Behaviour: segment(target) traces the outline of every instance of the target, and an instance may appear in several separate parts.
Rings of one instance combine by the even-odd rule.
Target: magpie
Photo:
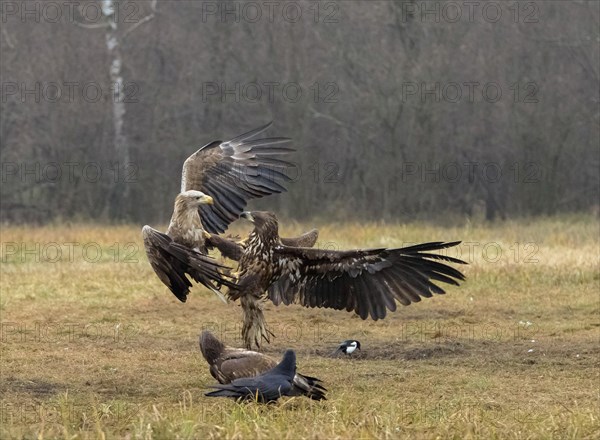
[[[347,355],[351,355],[356,349],[360,350],[361,349],[361,345],[359,341],[357,340],[344,340],[338,347],[332,355],[339,355],[337,354],[343,353]]]
[[[279,397],[293,395],[293,381],[296,369],[296,356],[294,350],[288,349],[285,353],[282,361],[275,367],[260,375],[254,377],[234,379],[230,384],[212,385],[217,390],[206,393],[205,395],[211,397],[230,397],[239,400],[254,400],[262,403],[275,402]]]
[[[205,329],[199,337],[199,345],[203,356],[208,363],[210,373],[220,384],[227,384],[236,379],[256,376],[277,367],[278,361],[264,354],[254,351],[226,346],[209,331]],[[314,400],[326,400],[325,395],[326,389],[320,384],[322,380],[296,373],[293,379],[293,395],[304,395]]]

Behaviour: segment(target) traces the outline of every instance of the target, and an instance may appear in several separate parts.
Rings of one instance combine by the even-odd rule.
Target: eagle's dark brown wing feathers
[[[222,256],[238,262],[243,254],[244,248],[240,241],[239,237],[223,237],[216,234],[210,234],[205,243],[208,249],[217,248]],[[314,246],[318,238],[318,229],[313,229],[297,237],[287,238],[281,238],[281,242],[287,246],[308,247]]]
[[[434,294],[445,294],[444,290],[435,284],[434,281],[455,285],[465,279],[463,273],[439,261],[446,261],[459,264],[467,264],[456,258],[427,252],[456,246],[459,242],[445,243],[441,241],[394,249],[377,249],[350,251],[331,251],[281,246],[275,248],[276,257],[282,260],[282,273],[280,278],[268,288],[269,298],[276,304],[290,304],[296,302],[308,307],[324,307],[342,310],[354,311],[364,320],[370,315],[373,320],[385,318],[387,310],[395,311],[396,307],[395,300],[404,305],[420,301],[422,297],[430,297]]]
[[[230,223],[237,219],[239,215],[234,213],[239,210],[243,210],[245,206],[245,200],[237,194],[235,189],[225,182],[214,182],[209,181],[205,182],[203,191],[212,196],[214,201],[214,205],[201,205],[199,209],[199,214],[203,225],[209,232],[214,233],[210,228],[218,228],[220,224]]]
[[[239,261],[243,253],[244,249],[242,245],[232,237],[223,237],[215,234],[211,234],[209,238],[206,239],[206,244],[209,250],[216,247],[219,251],[223,257],[228,258],[235,261]]]
[[[272,125],[270,123],[225,142],[217,141],[212,142],[199,149],[185,161],[182,173],[181,191],[199,190],[213,197],[214,205],[202,205],[199,210],[203,228],[212,233],[223,233],[230,223],[237,219],[246,206],[248,200],[286,191],[282,183],[291,180],[282,170],[293,165],[281,158],[294,150],[289,147],[290,139],[280,137],[249,140]]]
[[[280,239],[282,243],[286,246],[297,247],[307,247],[309,248],[314,246],[318,238],[319,234],[317,229],[313,229],[297,237],[289,238],[285,238],[281,237]]]
[[[215,283],[232,288],[236,286],[230,278],[222,273],[231,269],[220,264],[214,259],[174,242],[170,237],[148,226],[144,226],[142,230],[144,245],[148,259],[155,273],[180,301],[185,302],[192,284],[185,274],[189,275],[192,279],[219,294],[218,289]]]
[[[221,372],[227,381],[224,383],[229,383],[234,380],[243,377],[253,377],[263,373],[276,366],[278,362],[257,353],[245,352],[244,354],[224,353],[224,358],[220,366]]]

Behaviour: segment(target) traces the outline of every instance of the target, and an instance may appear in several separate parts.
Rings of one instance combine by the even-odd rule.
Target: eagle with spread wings
[[[381,248],[377,249],[338,251],[284,245],[279,236],[277,218],[272,212],[244,212],[240,215],[255,224],[238,264],[236,289],[229,289],[228,296],[233,300],[240,299],[244,317],[242,335],[246,348],[259,347],[263,339],[269,343],[269,334],[261,305],[265,296],[276,305],[298,303],[306,307],[319,307],[340,310],[353,311],[363,319],[370,317],[374,320],[386,318],[387,310],[396,311],[396,302],[405,305],[446,292],[433,281],[456,285],[465,278],[461,272],[442,262],[466,264],[463,260],[432,252],[456,246],[461,242],[433,242],[395,249]]]
[[[230,275],[230,268],[219,263],[206,253],[215,246],[224,256],[238,261],[245,249],[245,242],[217,235],[226,230],[230,223],[237,219],[249,200],[287,191],[283,184],[291,179],[283,172],[293,164],[283,159],[294,150],[290,146],[291,139],[280,137],[253,139],[269,127],[270,123],[227,141],[214,141],[200,148],[184,162],[181,181],[181,192],[176,196],[173,213],[166,233],[162,233],[147,225],[143,227],[142,234],[147,257],[155,273],[180,301],[185,302],[192,284],[186,275],[216,293],[221,299],[225,300],[219,290],[222,285],[234,290],[235,284]],[[315,243],[319,233],[315,229],[299,237],[283,239],[288,245],[312,247]]]

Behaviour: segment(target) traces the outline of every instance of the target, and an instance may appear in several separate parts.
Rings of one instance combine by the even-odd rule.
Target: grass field
[[[142,250],[139,227],[59,226],[34,229],[12,226],[2,228],[1,311],[1,438],[92,438],[168,439],[241,438],[493,438],[524,439],[533,438],[584,439],[600,438],[600,406],[599,226],[597,218],[571,217],[444,228],[420,224],[321,225],[319,246],[333,248],[400,246],[409,242],[463,240],[459,256],[471,264],[463,269],[468,279],[461,287],[448,287],[447,294],[401,308],[381,322],[363,321],[350,313],[319,309],[266,305],[266,318],[277,339],[263,351],[279,358],[286,347],[297,350],[299,371],[322,379],[328,389],[328,401],[314,402],[304,398],[283,398],[276,405],[238,404],[230,400],[204,398],[206,387],[214,382],[199,352],[197,338],[202,328],[210,328],[229,344],[239,346],[241,314],[238,304],[224,304],[202,287],[195,287],[186,304],[179,303],[153,273]],[[348,338],[360,339],[363,349],[354,359],[329,357],[338,342]],[[292,235],[314,225],[286,225],[281,235]],[[237,231],[243,233],[249,229],[242,224]]]

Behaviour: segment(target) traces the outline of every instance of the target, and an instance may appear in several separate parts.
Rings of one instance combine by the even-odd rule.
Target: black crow
[[[283,359],[277,366],[258,376],[247,378],[236,379],[229,384],[222,384],[211,386],[217,390],[206,393],[205,395],[211,397],[230,397],[239,400],[254,400],[262,403],[266,403],[276,401],[279,397],[284,396],[294,395],[293,389],[293,381],[296,370],[296,356],[294,350],[288,349],[285,353]]]
[[[199,339],[200,350],[210,366],[210,374],[222,384],[227,384],[240,378],[254,377],[276,367],[278,363],[275,359],[259,352],[226,346],[209,331],[204,330]],[[294,377],[292,395],[304,395],[314,400],[326,400],[325,395],[326,389],[320,383],[320,379],[296,373]]]

